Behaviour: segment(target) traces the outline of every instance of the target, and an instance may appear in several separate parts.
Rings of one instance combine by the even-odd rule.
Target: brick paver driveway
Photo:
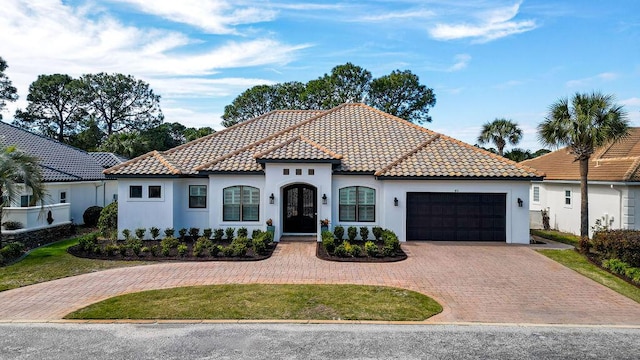
[[[60,319],[67,313],[95,302],[120,294],[144,290],[192,285],[236,283],[336,283],[386,285],[412,289],[433,297],[441,303],[445,310],[428,322],[499,322],[522,323],[609,324],[640,325],[640,304],[616,293],[546,258],[527,247],[496,244],[407,243],[402,245],[409,255],[407,261],[384,264],[369,264],[325,262],[315,258],[315,243],[281,243],[272,258],[258,262],[171,263],[109,270],[67,278],[8,291],[0,293],[0,320],[47,320]]]

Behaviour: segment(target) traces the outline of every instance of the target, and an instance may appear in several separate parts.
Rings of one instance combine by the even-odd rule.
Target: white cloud
[[[188,127],[193,127],[197,128],[204,127],[211,127],[217,131],[224,129],[224,126],[221,125],[221,114],[213,114],[209,111],[198,111],[191,108],[176,107],[170,106],[166,106],[162,108],[165,116],[165,122],[173,123],[174,122],[178,122]]]
[[[452,66],[447,69],[447,71],[452,72],[458,71],[463,69],[466,68],[471,59],[471,56],[467,54],[459,54],[454,57],[455,62]]]
[[[365,15],[355,18],[351,21],[364,22],[380,22],[392,20],[423,19],[430,18],[434,16],[434,12],[429,10],[421,10],[409,9],[411,10],[399,11],[394,11],[375,14]]]
[[[640,98],[636,97],[632,97],[632,98],[622,100],[618,102],[622,105],[634,107],[640,107]]]
[[[605,72],[589,77],[580,79],[570,80],[564,84],[568,87],[572,87],[572,88],[589,86],[596,82],[600,82],[611,81],[616,79],[620,76],[618,74],[610,72]]]
[[[513,19],[518,15],[521,2],[518,2],[511,6],[492,9],[479,12],[469,22],[452,24],[450,23],[437,23],[428,31],[432,38],[445,41],[450,40],[470,38],[477,42],[487,42],[508,36],[533,30],[538,26],[535,20],[525,20],[517,21]]]
[[[86,73],[119,72],[132,75],[153,84],[160,84],[156,91],[165,99],[172,95],[200,97],[200,92],[222,95],[239,92],[240,84],[254,85],[259,79],[229,79],[205,80],[223,69],[286,64],[295,59],[297,51],[310,45],[290,45],[265,37],[234,41],[228,40],[206,43],[177,31],[127,25],[109,15],[104,9],[87,6],[77,8],[67,5],[60,0],[46,0],[35,2],[24,0],[5,0],[0,15],[0,40],[2,55],[9,65],[7,74],[18,89],[20,101],[9,105],[3,117],[10,118],[17,107],[24,108],[29,84],[35,80],[39,74],[63,73],[76,76]],[[196,83],[186,84],[185,79],[197,76],[206,78]],[[188,85],[195,85],[190,95]],[[162,92],[170,89],[168,95]]]
[[[163,97],[178,98],[188,97],[189,98],[200,98],[221,97],[234,96],[238,93],[253,86],[265,84],[270,85],[274,83],[273,81],[264,79],[240,78],[221,78],[217,79],[203,78],[172,78],[166,79],[158,78],[154,79],[149,83],[156,92],[161,93]]]
[[[164,18],[174,22],[187,24],[201,29],[207,32],[215,34],[232,34],[237,32],[233,26],[237,25],[257,23],[274,20],[278,12],[268,9],[254,6],[240,7],[235,7],[231,2],[219,0],[182,0],[178,1],[172,0],[156,0],[152,1],[144,0],[108,0],[112,2],[127,4],[134,7],[143,12]]]

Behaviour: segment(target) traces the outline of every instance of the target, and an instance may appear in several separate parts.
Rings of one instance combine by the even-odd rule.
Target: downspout
[[[623,229],[623,220],[622,222],[623,216],[623,210],[622,195],[622,191],[616,188],[615,188],[613,184],[611,184],[610,187],[613,190],[619,193],[619,215],[620,229]]]

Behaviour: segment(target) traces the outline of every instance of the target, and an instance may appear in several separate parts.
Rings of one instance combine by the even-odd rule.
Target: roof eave
[[[377,176],[376,179],[381,180],[468,180],[486,180],[509,181],[541,181],[544,177],[501,177],[479,176],[475,177],[463,176],[387,176],[383,175],[381,176]]]
[[[260,164],[271,163],[324,163],[337,164],[341,164],[341,159],[264,159],[260,158],[255,161]]]

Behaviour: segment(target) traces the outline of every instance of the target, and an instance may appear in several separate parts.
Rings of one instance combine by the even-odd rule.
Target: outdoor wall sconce
[[[398,207],[397,206],[399,205],[399,201],[397,197],[394,197],[394,206]]]
[[[325,205],[327,204],[327,198],[326,194],[323,194],[322,199],[322,204],[326,204]]]
[[[517,199],[518,207],[523,207],[523,200],[520,198]]]
[[[269,202],[270,204],[274,204],[275,200],[275,197],[273,193],[272,193],[269,198]]]

